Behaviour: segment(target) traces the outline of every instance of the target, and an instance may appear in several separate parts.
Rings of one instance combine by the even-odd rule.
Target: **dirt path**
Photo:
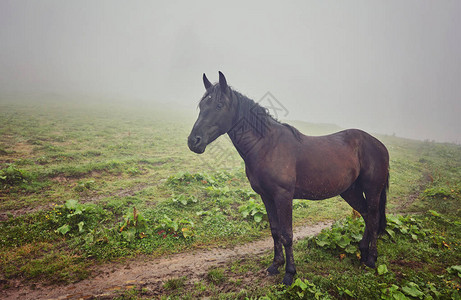
[[[224,264],[232,260],[251,255],[261,254],[272,249],[273,245],[272,237],[228,249],[217,249],[195,251],[173,255],[169,257],[150,260],[145,257],[127,261],[122,264],[110,264],[99,267],[95,272],[98,276],[65,286],[53,286],[25,285],[18,282],[16,286],[0,292],[0,298],[5,299],[79,299],[102,298],[112,298],[114,292],[128,289],[141,287],[148,290],[151,295],[161,295],[163,283],[168,279],[186,276],[189,284],[201,279],[207,272],[212,267]],[[323,229],[329,227],[332,223],[319,223],[314,225],[295,228],[294,235],[295,240],[318,234]]]

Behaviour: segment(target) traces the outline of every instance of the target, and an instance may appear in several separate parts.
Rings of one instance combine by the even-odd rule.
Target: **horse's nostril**
[[[197,135],[190,135],[188,139],[188,146],[190,150],[196,153],[200,154],[204,152],[206,145],[203,141],[202,137]]]

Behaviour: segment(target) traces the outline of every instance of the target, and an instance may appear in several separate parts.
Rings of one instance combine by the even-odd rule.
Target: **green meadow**
[[[270,236],[266,214],[260,198],[251,190],[245,175],[243,162],[227,137],[220,137],[200,156],[189,151],[186,140],[198,112],[181,108],[141,103],[130,105],[121,102],[49,100],[33,101],[0,99],[0,289],[9,289],[12,281],[17,280],[32,284],[38,282],[53,286],[72,283],[92,276],[91,267],[143,256],[158,258],[168,254],[220,247],[230,247]],[[296,242],[295,256],[298,273],[294,285],[287,288],[278,285],[282,275],[263,279],[256,274],[271,264],[271,253],[235,261],[208,271],[207,276],[193,286],[187,284],[184,278],[171,279],[165,282],[163,298],[279,299],[460,299],[461,275],[461,146],[376,135],[387,147],[390,153],[390,186],[387,209],[389,219],[387,233],[379,239],[377,270],[360,266],[357,245],[363,231],[363,221],[351,217],[351,208],[339,197],[321,201],[294,200],[294,225],[334,221],[333,227],[318,236]],[[292,122],[302,133],[316,135],[325,134],[335,130],[335,126]],[[121,299],[153,298],[144,289],[135,289],[115,295]],[[243,279],[247,276],[255,276],[251,282]]]

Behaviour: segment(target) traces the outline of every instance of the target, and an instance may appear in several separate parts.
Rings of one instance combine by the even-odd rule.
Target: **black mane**
[[[243,133],[248,130],[252,130],[262,137],[264,137],[270,126],[271,121],[282,125],[290,129],[290,130],[297,140],[301,141],[300,133],[297,129],[290,125],[285,123],[281,123],[270,114],[267,108],[263,107],[258,103],[238,92],[234,90],[230,89],[232,101],[236,100],[238,103],[238,111],[234,119],[234,125],[233,129]]]

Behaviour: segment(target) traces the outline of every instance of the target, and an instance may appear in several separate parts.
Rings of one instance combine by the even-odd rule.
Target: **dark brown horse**
[[[271,117],[266,110],[250,99],[235,91],[229,87],[223,74],[219,71],[219,83],[213,84],[203,75],[206,92],[199,104],[200,112],[188,139],[188,145],[191,151],[199,154],[204,152],[207,145],[226,132],[245,162],[247,176],[253,189],[261,196],[267,211],[274,244],[274,261],[268,269],[269,274],[278,274],[278,268],[285,263],[282,246],[285,248],[286,262],[284,284],[290,285],[296,272],[292,247],[293,236],[292,229],[292,198],[301,199],[320,200],[339,195],[361,214],[366,225],[363,237],[359,244],[362,262],[370,267],[374,267],[377,259],[377,236],[384,231],[386,224],[385,207],[389,173],[389,157],[387,149],[380,141],[363,131],[352,129],[325,136],[314,137],[304,135],[290,125],[281,123]]]

